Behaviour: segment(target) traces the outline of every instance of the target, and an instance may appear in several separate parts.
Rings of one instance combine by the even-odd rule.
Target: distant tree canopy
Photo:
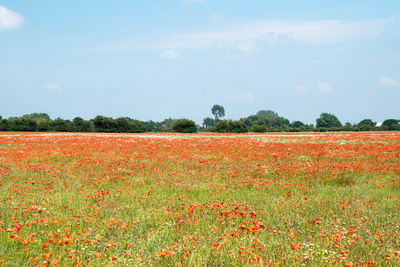
[[[342,125],[338,118],[335,115],[327,113],[322,113],[318,119],[316,120],[316,124],[318,128],[327,128],[338,127],[336,128],[342,127]]]
[[[215,119],[208,117],[204,119],[203,122],[203,127],[207,128],[211,128],[210,127],[214,126],[215,122],[216,122]]]
[[[365,119],[361,121],[357,124],[358,130],[363,131],[370,131],[376,126],[376,122],[374,122],[370,119]],[[347,126],[349,126],[348,124]]]
[[[72,131],[77,132],[93,132],[94,130],[94,125],[92,122],[88,121],[85,120],[80,117],[77,117],[73,119],[72,124]]]
[[[116,119],[109,117],[100,116],[96,116],[92,121],[92,122],[94,126],[94,131],[101,132],[119,132],[134,133],[145,132],[146,130],[146,126],[141,122],[137,120],[133,120],[129,118],[125,117],[121,117]],[[90,125],[86,125],[85,127],[90,127]]]
[[[211,110],[213,115],[214,115],[215,119],[215,121],[219,121],[221,118],[225,116],[225,110],[223,106],[219,105],[214,105]]]
[[[248,130],[246,126],[243,122],[239,121],[225,120],[220,120],[222,121],[217,122],[215,126],[215,131],[221,133],[243,133],[248,132]]]
[[[285,118],[280,116],[276,113],[274,111],[268,110],[259,110],[256,115],[252,115],[246,118],[242,119],[242,120],[245,124],[247,126],[251,128],[253,125],[257,125],[264,126],[268,129],[269,128],[280,127],[284,125],[290,126],[289,120]]]
[[[383,120],[382,127],[383,127],[387,130],[400,130],[400,123],[399,125],[400,120],[392,119],[388,119],[384,121]]]
[[[196,133],[197,131],[197,127],[194,121],[186,119],[178,119],[180,120],[175,120],[172,125],[172,128],[174,132],[183,133]]]
[[[50,121],[51,119],[49,115],[45,113],[32,113],[30,114],[26,114],[21,117],[23,119],[31,119],[39,121],[39,120]]]
[[[202,127],[199,128],[196,123],[188,119],[179,119],[167,118],[162,121],[157,122],[153,121],[142,121],[136,120],[126,117],[113,118],[99,115],[92,119],[86,120],[80,117],[75,117],[72,121],[59,118],[52,120],[48,114],[44,113],[36,113],[26,114],[20,117],[13,117],[5,118],[0,115],[0,131],[33,131],[82,132],[105,132],[130,133],[153,132],[181,132],[186,133],[199,131],[231,133],[258,132],[292,132],[317,131],[321,132],[328,131],[400,131],[400,119],[386,119],[382,124],[378,124],[370,119],[363,119],[359,123],[353,124],[347,121],[343,126],[335,115],[327,113],[322,113],[316,121],[316,127],[311,124],[306,124],[297,120],[290,123],[288,119],[271,110],[260,110],[256,114],[237,120],[220,120],[225,115],[225,111],[223,107],[219,105],[214,105],[212,111],[215,118],[208,117],[203,120]]]
[[[267,132],[268,130],[266,126],[264,125],[260,125],[254,124],[256,125],[252,125],[251,130],[251,132]]]
[[[291,126],[295,128],[298,128],[306,126],[305,125],[303,122],[299,121],[295,121],[291,123]]]

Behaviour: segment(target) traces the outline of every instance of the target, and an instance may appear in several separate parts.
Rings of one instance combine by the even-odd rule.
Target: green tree
[[[208,128],[212,127],[212,125],[213,127],[215,123],[215,119],[208,117],[204,119],[203,122],[203,127]]]
[[[304,127],[305,125],[303,122],[299,121],[293,121],[291,124],[292,127],[297,128]]]
[[[145,131],[150,132],[155,132],[160,123],[159,122],[155,122],[151,120],[149,121],[147,121],[143,122],[145,126]]]
[[[267,129],[269,131],[279,131],[282,129],[286,130],[288,128],[285,126],[290,126],[290,124],[289,120],[283,117],[278,115],[279,114],[271,110],[259,110],[256,115],[252,115],[247,117],[241,120],[246,124],[247,127],[251,127],[254,125],[260,125],[260,126],[264,125]]]
[[[33,113],[29,114],[26,114],[21,117],[21,118],[26,119],[43,120],[49,121],[51,120],[49,115],[45,113]]]
[[[115,120],[116,128],[116,132],[121,132],[126,133],[130,132],[130,124],[128,119],[124,117],[120,117]]]
[[[0,116],[0,131],[8,131],[8,120],[2,118],[1,114]]]
[[[224,120],[220,120],[222,121],[217,122],[215,126],[215,131],[219,132],[220,133],[243,133],[248,132],[248,130],[244,122],[240,121]]]
[[[214,105],[211,110],[211,111],[215,118],[215,121],[219,121],[221,118],[225,116],[225,111],[223,106],[221,105]]]
[[[376,125],[376,122],[374,122],[370,119],[365,119],[361,121],[356,125],[358,126],[358,130],[363,131],[370,131],[374,129]]]
[[[169,132],[174,131],[173,129],[173,125],[176,120],[171,118],[166,118],[168,119],[164,119],[159,125],[159,127],[157,131],[165,132]]]
[[[357,131],[359,130],[358,126],[354,125],[353,126],[350,122],[346,122],[343,126],[342,129],[345,131]]]
[[[342,127],[342,125],[338,118],[335,115],[327,113],[322,113],[318,119],[316,120],[317,128],[329,128],[338,127]]]
[[[271,110],[261,110],[259,111],[258,111],[256,115],[260,117],[261,118],[265,119],[266,118],[270,118],[277,119],[279,117],[278,113],[275,112]]]
[[[50,129],[54,131],[61,132],[67,132],[71,130],[71,122],[67,120],[64,120],[60,118],[58,118],[50,122]]]
[[[95,128],[95,131],[100,132],[116,132],[118,127],[117,128],[117,123],[112,118],[108,117],[100,116],[101,115],[97,116],[92,120]]]
[[[400,120],[392,119],[389,119],[385,120],[382,124],[382,128],[385,130],[400,130],[400,126],[399,124]]]
[[[129,120],[130,128],[130,132],[135,133],[141,133],[146,131],[146,125],[142,122],[138,120]]]
[[[94,130],[94,126],[92,122],[88,121],[85,120],[80,117],[77,117],[73,119],[72,124],[72,131],[81,132],[93,132]]]
[[[21,119],[30,121],[31,120],[35,121],[36,124],[35,131],[47,131],[51,129],[51,119],[49,115],[45,113],[33,113],[29,114],[26,114],[21,117]],[[29,127],[32,128],[33,126]]]
[[[197,126],[194,121],[186,119],[178,119],[180,120],[175,120],[172,125],[172,128],[174,132],[185,133],[193,133],[197,132]]]
[[[267,131],[267,127],[264,125],[258,125],[256,124],[251,127],[251,132],[265,132]]]

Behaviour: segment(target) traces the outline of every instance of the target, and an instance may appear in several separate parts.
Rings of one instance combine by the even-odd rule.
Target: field
[[[327,265],[350,266],[400,266],[400,133],[330,133],[235,135],[201,134],[191,135],[163,134],[2,134],[0,136],[0,263],[6,266],[33,266],[38,265],[69,266],[73,265],[92,266],[197,266],[201,265],[220,266],[320,266]]]

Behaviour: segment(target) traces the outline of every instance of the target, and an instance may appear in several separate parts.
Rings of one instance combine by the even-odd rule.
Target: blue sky
[[[193,119],[198,123],[211,114],[210,109],[215,103],[225,106],[226,118],[237,119],[253,114],[262,109],[270,109],[289,119],[312,123],[323,112],[333,113],[343,122],[358,122],[366,117],[378,122],[388,118],[400,118],[400,1],[344,0],[331,1],[303,0],[262,1],[258,0],[181,0],[135,1],[75,0],[65,1],[43,0],[0,0],[0,113],[3,117],[16,116],[34,112],[46,112],[53,118],[73,119],[76,115],[88,119],[100,114],[113,117],[126,116],[142,120],[162,120],[168,117]]]

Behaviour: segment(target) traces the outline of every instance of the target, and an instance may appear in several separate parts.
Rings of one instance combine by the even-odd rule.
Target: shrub
[[[173,122],[172,128],[174,132],[185,133],[195,133],[197,132],[197,128],[196,124],[192,120],[184,119],[180,119]]]
[[[215,127],[215,131],[221,133],[243,133],[248,132],[248,130],[246,126],[243,122],[239,121],[223,120],[217,123]]]
[[[264,125],[253,125],[251,129],[252,132],[261,132],[259,133],[265,132],[267,131],[267,127]]]

